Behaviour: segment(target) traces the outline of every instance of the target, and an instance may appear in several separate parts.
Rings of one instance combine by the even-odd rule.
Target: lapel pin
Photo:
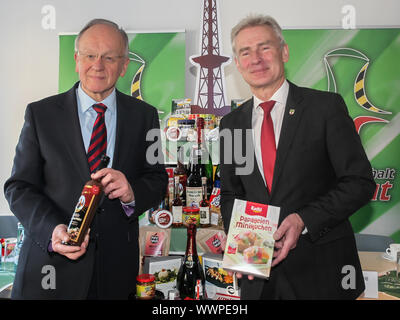
[[[294,115],[295,111],[295,109],[290,109],[289,111],[289,115]]]

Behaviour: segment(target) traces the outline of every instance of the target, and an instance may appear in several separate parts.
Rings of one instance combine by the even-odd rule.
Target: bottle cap
[[[103,154],[100,160],[101,161],[98,170],[100,170],[107,167],[110,161],[110,157],[109,157],[105,154]]]
[[[197,207],[191,206],[187,206],[189,207],[184,207],[183,210],[185,213],[194,214],[198,213],[200,209]]]

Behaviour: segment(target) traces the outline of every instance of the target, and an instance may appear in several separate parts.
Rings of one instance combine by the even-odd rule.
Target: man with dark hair
[[[76,71],[80,80],[69,91],[29,104],[26,110],[25,121],[17,147],[11,177],[5,182],[4,191],[12,211],[25,228],[25,237],[20,256],[11,297],[18,299],[127,299],[130,293],[135,290],[136,278],[139,269],[138,216],[161,201],[166,190],[167,176],[163,163],[155,163],[146,158],[146,150],[153,143],[161,144],[160,137],[156,142],[145,140],[149,130],[160,130],[157,110],[144,102],[123,94],[114,88],[118,78],[124,76],[128,65],[128,39],[125,32],[114,23],[103,19],[97,19],[88,23],[79,34],[75,46]],[[66,229],[84,184],[91,179],[99,179],[104,188],[105,197],[96,213],[90,230],[81,246],[72,246],[64,244],[70,239]],[[109,167],[96,171],[99,157],[106,153],[111,159]],[[52,286],[44,285],[46,273],[42,270],[53,270]]]
[[[342,97],[336,94],[299,87],[285,79],[284,63],[289,60],[289,49],[283,37],[280,27],[272,17],[259,15],[245,18],[233,28],[231,36],[236,65],[244,80],[249,84],[254,97],[223,118],[220,123],[221,137],[221,210],[226,228],[228,230],[234,198],[281,207],[279,226],[274,234],[275,248],[270,277],[268,281],[252,277],[241,277],[242,299],[355,299],[364,291],[364,283],[352,228],[348,218],[371,199],[375,188],[371,167]],[[242,150],[254,150],[246,156],[249,163],[254,163],[254,169],[248,174],[240,174],[242,164],[233,157]],[[347,265],[353,269],[351,285],[347,285],[342,272]],[[252,129],[252,139],[247,139],[245,133]],[[227,136],[234,138],[232,144],[228,142]]]

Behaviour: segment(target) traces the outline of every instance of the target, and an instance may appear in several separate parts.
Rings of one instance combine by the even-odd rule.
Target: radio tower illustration
[[[224,115],[230,112],[230,106],[226,104],[226,98],[224,90],[224,74],[222,65],[230,62],[230,57],[224,56],[220,54],[219,25],[218,21],[217,0],[204,0],[203,7],[201,38],[201,52],[199,56],[194,56],[190,57],[191,63],[199,67],[199,71],[197,77],[197,83],[194,101],[195,105],[192,106],[192,113]]]

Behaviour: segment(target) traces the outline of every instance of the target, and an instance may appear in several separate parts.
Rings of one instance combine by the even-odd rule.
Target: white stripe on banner
[[[369,234],[386,235],[384,236],[390,235],[400,230],[400,221],[399,217],[400,207],[400,203],[398,203],[386,212],[367,227],[360,232],[364,234]]]
[[[308,49],[312,53],[302,64],[298,70],[291,77],[291,81],[302,86],[309,87],[313,86],[326,76],[325,69],[323,66],[324,61],[319,60],[326,55],[326,53],[334,47],[341,47],[345,46],[358,34],[358,30],[346,30],[348,31],[345,35],[335,30],[331,30],[319,41],[315,43],[314,47]],[[338,60],[337,56],[330,58],[332,68]]]
[[[376,156],[395,138],[400,134],[400,113],[398,113],[393,119],[380,130],[377,134],[364,144],[364,146],[367,156],[370,161]]]

